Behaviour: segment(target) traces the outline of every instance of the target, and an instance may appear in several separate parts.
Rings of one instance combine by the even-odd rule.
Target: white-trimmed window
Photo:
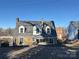
[[[50,26],[46,26],[46,30],[45,28],[47,34],[50,34],[51,33],[51,29]]]
[[[33,35],[36,35],[36,26],[33,26]]]
[[[24,33],[25,28],[23,27],[25,26],[20,26],[19,29],[19,33]]]
[[[40,30],[37,26],[33,26],[33,35],[40,35]]]
[[[25,39],[22,37],[20,37],[19,44],[22,45],[24,44],[23,40]]]

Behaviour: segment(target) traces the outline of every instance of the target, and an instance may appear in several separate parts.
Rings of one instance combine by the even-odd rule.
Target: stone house
[[[56,38],[57,40],[57,35],[56,34],[54,21],[23,21],[18,19],[20,18],[16,18],[16,26],[14,34],[13,38],[14,36],[14,43],[19,46],[21,46],[25,45],[26,47],[26,45],[39,44],[46,44],[44,45],[49,44],[56,44],[57,43]]]

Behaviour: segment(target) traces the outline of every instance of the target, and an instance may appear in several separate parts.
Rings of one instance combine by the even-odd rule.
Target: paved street
[[[79,59],[78,56],[79,56],[79,51],[78,50],[79,50],[79,48],[76,49],[69,49],[64,47],[53,47],[53,46],[40,46],[30,49],[30,50],[16,56],[16,58],[13,59],[67,59],[68,57],[69,59],[77,59],[77,58]],[[7,52],[9,52],[10,50],[14,50],[13,48],[6,48],[6,49],[4,49],[4,51],[0,51],[0,59],[8,59],[5,57],[7,55]],[[2,53],[5,52],[5,53]],[[20,49],[20,48],[19,49]],[[21,48],[22,49],[22,48]],[[7,49],[7,50],[6,49]],[[16,49],[15,49],[16,50]]]
[[[24,52],[24,53],[17,56],[18,57],[14,59],[68,59],[66,58],[73,59],[77,59],[78,58],[79,59],[78,57],[79,55],[78,56],[79,52],[78,49],[69,49],[64,47],[60,47],[46,46],[39,46],[37,47],[32,49],[27,52]]]

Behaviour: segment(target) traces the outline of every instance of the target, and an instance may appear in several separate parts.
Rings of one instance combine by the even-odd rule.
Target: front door
[[[39,43],[39,39],[36,39],[37,45]]]

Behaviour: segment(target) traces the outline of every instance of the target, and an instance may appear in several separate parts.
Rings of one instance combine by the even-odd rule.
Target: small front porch
[[[57,39],[54,37],[48,37],[38,36],[34,36],[33,39],[38,45],[48,45],[53,44],[51,45],[56,44],[57,44]]]

